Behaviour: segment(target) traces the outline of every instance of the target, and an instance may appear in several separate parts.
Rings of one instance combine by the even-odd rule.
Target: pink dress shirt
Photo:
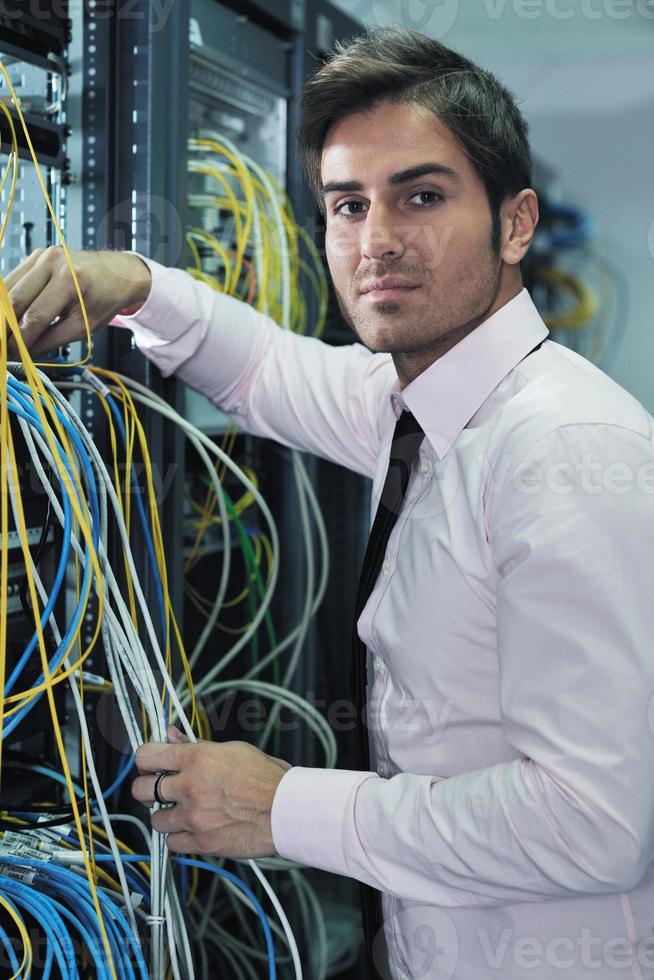
[[[391,534],[382,572],[357,625],[369,652],[369,729],[374,773],[292,767],[282,779],[273,803],[272,828],[278,854],[310,866],[359,879],[382,890],[388,963],[379,962],[380,975],[413,980],[647,980],[654,977],[654,421],[639,402],[590,362],[551,340],[522,360],[549,333],[525,289],[400,392],[391,356],[371,353],[359,344],[338,348],[286,332],[269,318],[178,271],[152,263],[152,293],[138,314],[113,321],[133,330],[137,345],[156,365],[202,391],[250,432],[327,458],[372,478],[372,512],[383,485],[394,422],[405,405],[426,431],[400,517]]]

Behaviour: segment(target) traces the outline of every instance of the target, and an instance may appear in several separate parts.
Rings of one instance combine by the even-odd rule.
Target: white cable
[[[299,454],[294,452],[292,456],[294,473],[298,495],[299,509],[305,547],[306,571],[306,595],[302,617],[294,649],[281,681],[281,686],[289,688],[298,666],[303,648],[310,624],[314,582],[314,553],[312,535],[303,483],[299,471],[304,468]],[[259,747],[264,750],[275,723],[279,716],[279,709],[275,706],[269,717],[259,742]]]
[[[135,631],[130,615],[106,558],[106,549],[101,543],[98,554],[104,577],[105,594],[107,585],[122,617],[122,626],[116,617],[109,603],[105,604],[105,615],[114,635],[108,634],[103,628],[103,637],[110,641],[106,651],[110,675],[115,684],[115,692],[128,733],[131,733],[132,747],[135,750],[141,742],[138,726],[121,680],[122,676],[113,657],[113,644],[118,642],[119,648],[127,657],[140,648],[140,641]],[[139,682],[139,664],[131,661],[130,677],[135,684],[140,698],[146,705],[149,717],[154,718],[159,707],[158,690],[155,683],[142,687]],[[33,461],[46,490],[54,512],[59,522],[63,526],[64,521],[62,509],[51,485],[44,474],[37,455],[33,455]],[[24,432],[26,441],[31,448],[37,443],[41,451],[50,464],[54,464],[49,448],[36,429],[32,434],[29,429]],[[81,563],[85,567],[86,559],[82,547],[74,533],[71,537],[71,544]],[[141,650],[140,658],[142,663],[147,663],[145,652]],[[123,630],[124,626],[130,637],[129,642]],[[142,679],[148,679],[142,674]]]
[[[148,618],[144,598],[137,579],[126,533],[116,495],[103,463],[92,441],[70,405],[44,376],[44,380],[58,404],[59,410],[65,413],[75,427],[97,471],[101,503],[105,489],[109,494],[125,550],[125,556],[134,578],[135,591],[143,612],[146,625]],[[161,885],[165,868],[166,850],[162,840],[159,846],[153,843],[152,852],[151,908],[153,971],[157,976],[163,967],[163,935],[161,927],[165,901],[165,897]],[[135,668],[146,682],[145,686],[147,693],[145,700],[150,722],[154,730],[166,731],[159,696],[158,688],[145,654],[138,641],[138,637],[134,634],[136,648],[128,652],[137,654],[137,664],[129,664],[129,657],[124,658],[124,662],[131,670],[132,681],[134,679]],[[121,596],[105,557],[103,545],[101,541],[98,552],[105,577],[103,587],[106,592],[106,582],[109,581],[110,589],[123,615],[123,625],[132,630],[131,618]],[[48,486],[46,477],[45,486],[58,519],[63,523],[63,515],[54,491]],[[172,948],[175,940],[171,933],[172,923],[168,918],[167,924],[172,961],[176,955]],[[85,560],[81,547],[73,534],[72,545],[84,564]],[[95,789],[101,811],[104,807],[102,796],[96,777]],[[107,661],[111,666],[113,639],[107,645]],[[115,674],[115,691],[120,703],[121,686]],[[104,613],[109,619],[112,614],[108,602]],[[163,678],[167,680],[167,673],[160,655]],[[42,445],[45,457],[50,458],[50,450]],[[38,432],[33,432],[37,442],[43,442]],[[129,730],[129,721],[128,712],[124,711],[124,717]],[[110,841],[112,833],[110,823],[107,828]],[[183,937],[184,931],[180,925],[178,932]],[[172,688],[172,680],[168,679],[167,687]],[[120,876],[122,869],[118,862],[117,866]],[[180,717],[184,721],[183,711],[179,711]],[[155,637],[154,647],[156,656],[157,649]],[[91,758],[90,772],[94,763]],[[154,638],[152,629],[149,638]],[[103,815],[106,823],[106,808]],[[38,459],[38,454],[34,452],[34,456]],[[30,443],[34,451],[34,443]]]
[[[301,473],[318,532],[321,558],[321,575],[319,584],[311,606],[311,615],[313,616],[322,602],[327,586],[329,571],[329,551],[325,523],[313,487],[303,467]],[[245,678],[251,678],[262,671],[270,662],[281,654],[297,637],[300,627],[298,626],[281,641],[264,657],[246,673]]]
[[[215,682],[203,693],[207,696],[220,692],[226,692],[232,690],[251,691],[263,697],[278,701],[283,705],[296,711],[313,730],[323,746],[325,753],[325,764],[327,768],[332,768],[336,765],[337,753],[337,748],[334,734],[328,722],[320,712],[311,704],[292,691],[266,682],[243,679]],[[191,696],[187,694],[183,696],[187,701]]]
[[[305,875],[293,868],[289,870],[289,875],[294,882],[298,893],[304,892],[311,907],[315,921],[315,928],[307,927],[306,932],[315,941],[316,954],[315,980],[323,980],[327,976],[328,964],[328,948],[324,914],[316,894]],[[311,948],[313,952],[314,945],[312,941]]]
[[[189,722],[181,708],[173,682],[168,673],[150,613],[134,564],[128,534],[123,521],[119,517],[119,506],[116,494],[111,481],[107,475],[107,490],[115,508],[118,528],[121,541],[133,578],[134,591],[140,608],[153,653],[162,677],[165,686],[173,704],[178,712],[180,723],[186,730],[186,734],[191,737],[193,733]],[[160,711],[156,720],[157,724],[157,733],[162,742],[166,740],[166,727],[163,711]],[[57,399],[62,397],[55,386],[44,374],[43,381]],[[72,417],[78,418],[69,404],[62,399],[67,404]],[[91,439],[89,446],[96,455],[97,453]]]
[[[257,629],[267,610],[277,581],[278,568],[279,541],[275,521],[264,499],[257,488],[227,454],[222,451],[219,446],[204,433],[191,424],[161,399],[153,395],[145,386],[119,375],[121,381],[131,389],[134,399],[173,421],[189,436],[193,445],[207,450],[221,460],[253,496],[268,526],[273,556],[270,577],[259,609],[248,629],[221,660],[218,664],[214,665],[196,686],[196,691],[199,696],[204,686],[209,684],[213,678],[232,660],[248,642]],[[208,466],[214,466],[210,460]]]
[[[221,576],[217,593],[212,605],[212,609],[208,617],[201,634],[196,643],[189,659],[189,670],[198,662],[200,656],[215,626],[222,607],[227,589],[230,566],[231,546],[229,517],[224,499],[221,485],[214,466],[209,475],[214,485],[214,491],[220,512],[223,540],[222,567]]]
[[[291,954],[295,971],[296,980],[302,980],[302,968],[296,942],[290,924],[277,896],[264,875],[252,859],[247,862],[257,877],[269,898],[279,918],[285,933]]]
[[[155,875],[153,870],[153,880],[152,911],[153,921],[156,927],[160,926],[156,921],[160,914],[157,910],[161,900],[159,889],[155,887],[156,883]],[[281,911],[280,920],[284,923],[285,932],[288,927],[287,940],[291,949],[297,949],[295,941],[282,908],[275,896],[275,905],[278,915]],[[201,442],[192,436],[192,441],[196,444],[196,448],[203,457],[209,468],[211,467],[211,462]],[[158,844],[153,835],[152,848],[153,869],[155,865],[155,859],[158,848]],[[167,915],[166,919],[169,938],[169,942],[173,945],[172,927],[170,922],[170,918]],[[173,963],[172,947],[171,949],[171,965],[176,973],[178,969],[176,959]],[[136,393],[135,397],[140,398],[139,393]]]
[[[301,966],[299,962],[299,956],[297,953],[297,946],[290,925],[286,916],[277,897],[272,890],[264,876],[256,869],[255,873],[259,876],[262,883],[269,896],[282,923],[294,961],[296,972],[296,977],[301,977]],[[216,455],[222,455],[218,446],[212,445],[210,440],[202,434],[203,438],[199,438],[196,434],[199,430],[192,431],[194,427],[182,420],[180,415],[179,419],[185,423],[182,427],[191,432],[192,440],[200,454],[205,458],[205,463],[208,463],[208,468],[211,467],[211,463],[203,446],[208,443],[211,449],[217,450]],[[269,528],[271,532],[271,541],[275,547],[277,545],[275,524],[265,502],[254,486],[243,473],[244,480],[251,485],[247,486],[250,492],[254,491],[255,498],[268,520]],[[153,399],[140,392],[142,386],[138,385],[134,382],[130,382],[129,379],[121,379],[136,389],[132,396],[137,400],[145,402],[143,403],[153,402]],[[163,410],[165,406],[154,403],[161,413],[167,415],[171,413],[178,415],[166,405],[166,411]],[[153,894],[152,904],[153,915],[157,915],[155,908],[155,898]],[[179,713],[183,717],[183,710],[181,705],[178,701],[179,707]],[[223,455],[230,465],[233,462],[223,453]],[[153,852],[156,845],[153,834]],[[190,736],[194,742],[195,740],[192,730]],[[250,864],[255,870],[254,861]],[[234,463],[230,468],[236,468]],[[169,940],[171,939],[169,927]],[[259,611],[261,615],[261,608]]]
[[[99,805],[112,854],[116,862],[116,868],[126,906],[126,913],[131,927],[138,941],[137,925],[131,904],[129,888],[125,876],[118,847],[110,825],[92,753],[92,749],[87,722],[77,684],[73,674],[69,674],[68,681],[78,716],[81,733],[87,758],[87,766],[95,795]],[[31,553],[29,557],[31,570],[35,585],[40,598],[45,607],[48,600],[48,594],[43,584]],[[14,523],[18,527],[16,495],[19,490],[14,484],[14,473],[9,469],[7,475],[7,481]],[[62,640],[55,617],[51,615],[48,621],[58,647]],[[23,437],[30,426],[26,421],[18,417]],[[66,668],[71,665],[67,656],[64,661]]]

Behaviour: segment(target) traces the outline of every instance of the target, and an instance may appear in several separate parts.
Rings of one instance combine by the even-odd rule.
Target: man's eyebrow
[[[394,186],[409,182],[420,177],[434,174],[452,179],[460,182],[462,178],[458,172],[446,165],[434,162],[429,162],[392,174],[388,179],[388,184]],[[321,195],[323,199],[329,194],[335,192],[353,192],[363,190],[363,185],[358,181],[330,181],[321,187]]]

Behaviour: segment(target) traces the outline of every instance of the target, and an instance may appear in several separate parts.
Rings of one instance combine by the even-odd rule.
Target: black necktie
[[[370,760],[367,728],[363,721],[363,713],[366,700],[367,677],[365,645],[358,636],[357,621],[373,589],[379,574],[391,532],[397,520],[407,489],[413,460],[425,434],[412,414],[404,411],[396,424],[390,452],[389,464],[378,507],[368,541],[358,585],[353,634],[352,683],[357,720],[356,737],[357,768],[363,771],[370,771]],[[380,893],[372,887],[361,884],[362,913],[369,977],[375,976],[372,958],[372,943],[383,924]]]

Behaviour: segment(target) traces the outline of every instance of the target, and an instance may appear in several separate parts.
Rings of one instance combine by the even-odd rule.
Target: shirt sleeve
[[[642,880],[654,854],[654,659],[652,655],[654,556],[654,449],[651,438],[615,425],[590,423],[561,426],[538,440],[488,502],[489,543],[497,572],[497,628],[501,716],[506,739],[520,758],[449,778],[400,774],[386,780],[369,773],[292,769],[283,777],[273,803],[273,837],[280,855],[353,877],[402,898],[449,907],[472,907],[630,891]]]
[[[389,393],[397,376],[389,354],[373,354],[359,344],[337,347],[284,330],[269,317],[233,297],[222,294],[182,270],[165,267],[140,255],[150,269],[153,281],[148,299],[135,315],[115,317],[111,324],[132,329],[136,345],[166,376],[173,374],[208,397],[248,432],[276,440],[292,448],[309,451],[371,477],[379,451],[381,432],[391,412]]]

